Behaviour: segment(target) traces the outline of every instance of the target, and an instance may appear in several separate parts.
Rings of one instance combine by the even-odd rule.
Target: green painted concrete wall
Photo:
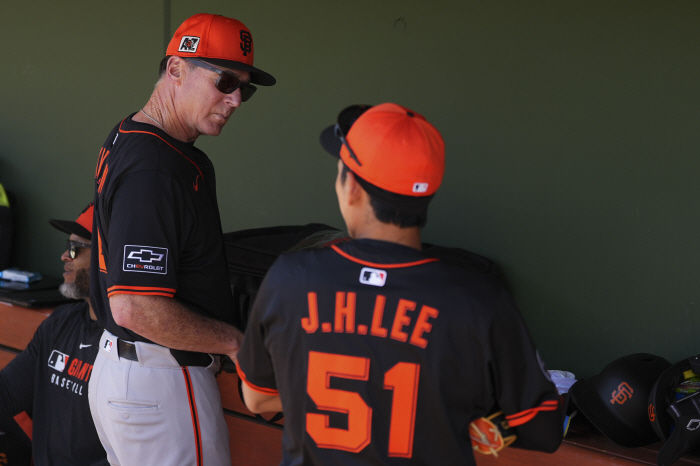
[[[700,255],[699,162],[700,3],[693,1],[497,1],[393,0],[311,1],[132,1],[108,2],[5,0],[0,17],[4,40],[0,78],[0,182],[17,196],[19,238],[15,262],[22,267],[58,276],[65,236],[48,226],[48,218],[74,218],[91,197],[95,164],[99,148],[113,125],[143,105],[149,97],[165,47],[164,40],[186,17],[199,12],[213,12],[242,19],[255,38],[256,65],[277,76],[278,86],[262,89],[238,110],[221,136],[197,141],[217,165],[219,199],[225,231],[273,225],[321,222],[342,227],[333,192],[335,165],[317,143],[318,133],[346,104],[394,101],[421,112],[442,131],[447,147],[447,175],[434,201],[424,241],[463,247],[498,261],[549,368],[570,370],[582,377],[593,375],[614,358],[636,352],[652,352],[673,361],[700,352]]]

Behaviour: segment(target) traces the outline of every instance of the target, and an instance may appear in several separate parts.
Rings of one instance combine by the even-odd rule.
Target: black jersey
[[[133,121],[131,115],[113,129],[101,150],[95,176],[95,198],[93,239],[91,270],[91,287],[94,309],[100,324],[114,335],[127,340],[150,341],[114,323],[109,304],[109,296],[119,293],[173,297],[195,313],[232,323],[232,301],[223,245],[223,237],[216,195],[216,185],[214,169],[206,154],[192,145],[174,139],[153,126]]]
[[[356,240],[328,248],[282,255],[269,271],[258,294],[238,358],[240,375],[252,389],[281,397],[285,415],[282,465],[426,464],[461,465],[475,464],[467,428],[471,421],[500,409],[511,419],[534,416],[540,409],[556,410],[557,391],[546,374],[520,314],[508,292],[492,276],[430,258],[416,250],[393,243],[371,240]],[[559,416],[548,417],[550,426],[539,433],[556,449],[562,436]]]
[[[15,357],[0,373],[0,419],[11,417],[23,411],[31,412],[33,419],[33,432],[32,443],[34,462],[37,466],[50,465],[80,466],[85,465],[106,465],[106,454],[97,435],[91,415],[88,400],[88,382],[91,375],[102,330],[90,317],[87,302],[61,305],[39,326],[27,348]]]

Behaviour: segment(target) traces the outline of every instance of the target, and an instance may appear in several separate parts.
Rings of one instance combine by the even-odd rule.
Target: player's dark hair
[[[427,221],[427,203],[422,203],[420,207],[411,212],[396,206],[399,205],[416,204],[417,200],[410,196],[395,194],[372,185],[353,172],[354,177],[369,195],[371,207],[376,218],[383,223],[395,224],[401,228],[416,227],[420,228],[426,225]],[[347,177],[347,172],[351,170],[343,163],[340,176],[341,182],[344,184]],[[383,200],[373,195],[371,191],[375,191],[381,193]],[[389,199],[388,203],[385,199]]]

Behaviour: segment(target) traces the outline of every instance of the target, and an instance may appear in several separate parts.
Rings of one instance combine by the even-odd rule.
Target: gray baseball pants
[[[138,361],[118,357],[117,337],[105,330],[100,341],[100,347],[89,383],[88,395],[91,412],[100,439],[107,453],[108,462],[114,466],[186,465],[199,466],[230,466],[229,434],[225,421],[215,374],[218,369],[218,359],[207,367],[180,366],[167,348],[154,344],[135,342]]]

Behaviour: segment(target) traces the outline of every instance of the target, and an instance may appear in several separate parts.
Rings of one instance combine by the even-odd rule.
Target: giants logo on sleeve
[[[125,245],[124,250],[123,270],[127,272],[137,272],[163,274],[167,274],[167,261],[168,249],[149,246]]]

